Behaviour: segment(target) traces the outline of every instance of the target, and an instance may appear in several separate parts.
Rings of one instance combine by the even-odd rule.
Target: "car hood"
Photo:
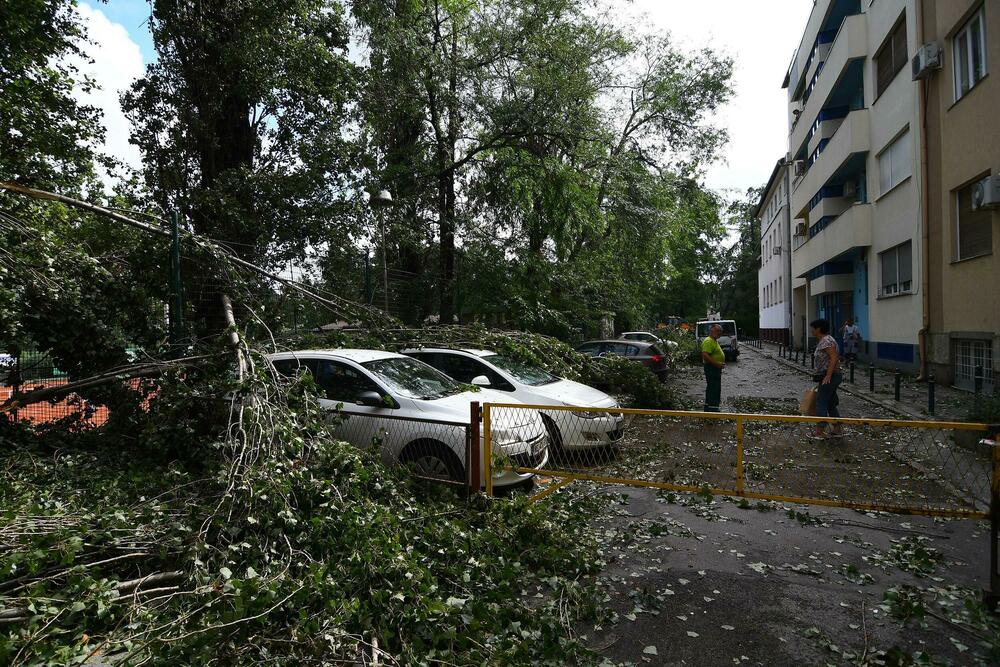
[[[734,341],[735,337],[722,335],[718,340],[719,345],[722,347],[726,347],[731,345]]]
[[[570,380],[563,379],[556,382],[544,385],[526,388],[525,392],[526,398],[529,393],[538,397],[539,404],[565,405],[587,407],[616,407],[617,403],[611,396],[599,390],[584,384]]]
[[[470,419],[470,404],[475,401],[482,403],[495,403],[518,404],[522,402],[505,393],[484,388],[479,391],[467,391],[442,398],[433,400],[414,400],[414,403],[427,418],[468,423]],[[535,411],[517,410],[518,413],[525,413],[525,422],[530,421]]]

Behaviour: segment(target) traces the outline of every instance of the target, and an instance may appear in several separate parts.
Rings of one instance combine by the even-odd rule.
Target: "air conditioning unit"
[[[989,209],[1000,207],[1000,176],[995,175],[988,176],[975,184],[972,193],[972,210]]]
[[[929,42],[920,47],[911,62],[913,80],[923,79],[929,77],[933,71],[942,68],[942,50],[940,45],[936,42]]]
[[[843,197],[848,198],[854,199],[857,195],[857,191],[856,182],[850,181],[843,184]]]
[[[775,246],[772,250],[772,254],[778,256],[782,255],[781,254],[782,250],[781,246]]]
[[[795,230],[795,236],[805,236],[807,233],[807,226],[806,222],[796,223]]]
[[[807,169],[805,160],[797,160],[793,162],[795,176],[800,176],[804,174]]]

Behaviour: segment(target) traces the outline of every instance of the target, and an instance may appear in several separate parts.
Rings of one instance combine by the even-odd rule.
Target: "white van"
[[[722,333],[718,341],[719,345],[723,349],[727,361],[736,361],[739,355],[737,328],[734,320],[708,320],[698,321],[696,325],[696,336],[699,343],[708,337],[712,326],[718,324],[722,329]]]

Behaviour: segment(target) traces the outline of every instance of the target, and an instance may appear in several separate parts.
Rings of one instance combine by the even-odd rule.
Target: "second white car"
[[[520,402],[531,405],[546,406],[572,406],[606,408],[619,408],[617,401],[606,393],[577,382],[557,377],[540,368],[488,350],[436,348],[404,349],[403,354],[423,361],[458,381],[480,386],[503,395],[501,402]],[[623,438],[624,418],[620,413],[597,412],[591,411],[541,410],[543,420],[548,431],[550,443],[554,448],[566,450],[585,449],[609,445]]]

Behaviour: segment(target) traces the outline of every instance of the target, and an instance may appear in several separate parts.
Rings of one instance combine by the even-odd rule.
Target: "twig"
[[[866,660],[869,649],[869,640],[867,630],[865,602],[865,594],[862,590],[861,595],[861,607],[862,629],[864,645],[864,651],[861,660],[861,664],[864,665]]]

